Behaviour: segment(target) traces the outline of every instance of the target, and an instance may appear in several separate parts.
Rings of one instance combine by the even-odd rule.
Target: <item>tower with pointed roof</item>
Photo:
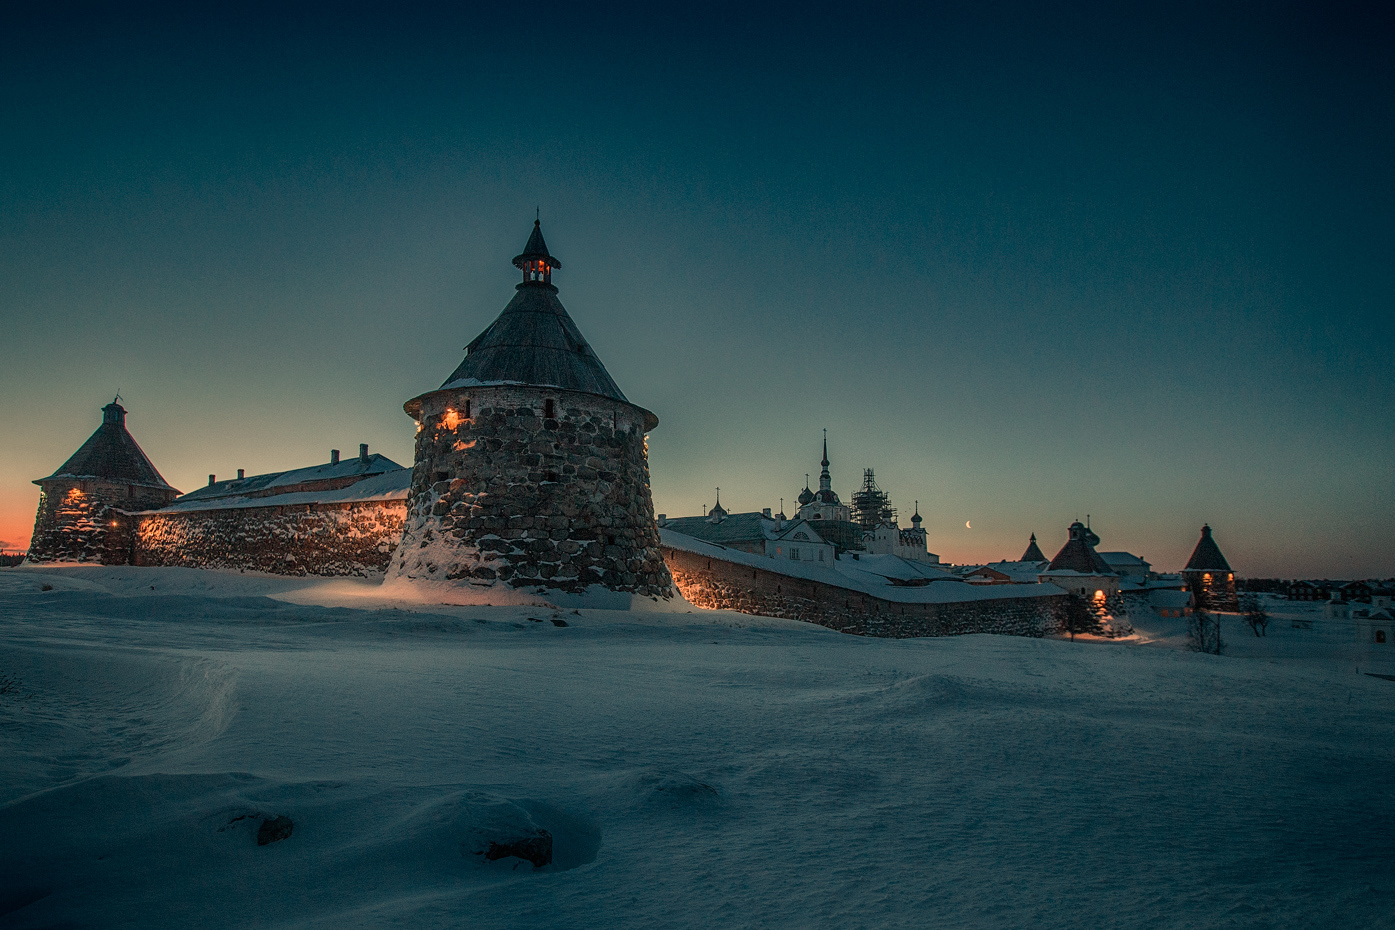
[[[50,476],[33,481],[42,489],[28,556],[30,562],[81,561],[122,564],[129,562],[133,528],[129,513],[166,506],[179,492],[166,482],[125,427],[126,410],[116,398],[102,409],[103,419],[99,427],[71,457]]]
[[[1030,537],[1029,544],[1019,561],[1026,562],[1046,562],[1048,561],[1039,547],[1034,532]]]
[[[833,490],[828,453],[827,434],[826,428],[823,432],[822,458],[820,462],[819,487],[817,491],[810,490],[807,475],[805,488],[798,496],[799,507],[797,517],[810,523],[824,539],[834,544],[838,552],[862,548],[860,531],[851,521],[851,510]]]
[[[536,222],[523,251],[512,262],[524,275],[507,307],[466,347],[466,356],[439,388],[408,400],[403,407],[419,426],[404,537],[389,566],[389,580],[447,582],[458,588],[554,590],[581,593],[594,585],[625,593],[669,598],[673,585],[661,555],[650,490],[646,434],[658,424],[657,416],[627,400],[557,297],[550,275],[559,267]]]
[[[1212,531],[1208,524],[1202,527],[1200,537],[1188,562],[1181,574],[1193,596],[1194,603],[1197,608],[1233,611],[1238,610],[1238,599],[1234,573],[1212,536]]]
[[[1087,626],[1073,627],[1072,632],[1097,632],[1110,637],[1129,635],[1132,631],[1121,592],[1120,577],[1095,550],[1101,539],[1086,525],[1077,520],[1069,526],[1067,542],[1038,576],[1041,582],[1054,584],[1078,599],[1071,609],[1081,611],[1081,617],[1088,620]]]

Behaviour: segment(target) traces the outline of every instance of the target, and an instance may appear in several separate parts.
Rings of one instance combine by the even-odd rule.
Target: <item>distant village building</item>
[[[33,481],[42,488],[27,560],[31,562],[68,561],[112,563],[129,561],[133,541],[130,513],[164,506],[179,494],[162,477],[125,427],[126,411],[117,398],[103,408],[103,422],[81,447],[50,476]]]
[[[729,513],[722,508],[719,500],[706,516],[661,519],[660,528],[739,551],[796,562],[833,563],[837,548],[823,539],[811,523],[803,519],[787,520],[781,515],[773,516],[768,509],[758,513]]]
[[[439,388],[409,400],[404,408],[419,424],[404,538],[388,570],[389,580],[438,581],[479,588],[501,585],[581,592],[591,585],[642,595],[670,597],[674,588],[660,550],[650,490],[646,435],[659,418],[626,399],[558,299],[549,276],[561,263],[549,253],[537,222],[522,253],[513,260],[524,276],[508,306],[467,346],[464,360]]]
[[[1100,552],[1100,557],[1106,564],[1122,578],[1131,581],[1144,581],[1149,578],[1151,571],[1150,563],[1140,557],[1127,552]]]
[[[1191,592],[1195,605],[1199,608],[1232,611],[1238,610],[1238,599],[1234,573],[1213,538],[1209,524],[1203,526],[1200,538],[1182,574]]]

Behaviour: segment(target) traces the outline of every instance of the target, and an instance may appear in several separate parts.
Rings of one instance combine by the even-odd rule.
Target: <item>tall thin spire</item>
[[[829,462],[827,452],[827,430],[823,429],[823,456],[821,461],[820,488],[820,492],[831,492],[831,477],[829,469]]]

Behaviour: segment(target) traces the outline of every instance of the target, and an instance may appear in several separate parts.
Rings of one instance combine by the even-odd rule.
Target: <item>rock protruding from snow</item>
[[[264,820],[257,831],[257,846],[265,846],[289,838],[292,834],[294,825],[292,819],[281,814]]]
[[[553,840],[551,834],[546,830],[539,828],[531,834],[501,841],[490,841],[487,849],[481,853],[487,860],[492,861],[510,857],[515,857],[532,863],[535,869],[551,864],[553,857]]]

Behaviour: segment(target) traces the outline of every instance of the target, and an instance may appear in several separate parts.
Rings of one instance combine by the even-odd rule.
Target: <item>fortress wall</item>
[[[133,548],[132,564],[254,570],[287,575],[364,575],[385,570],[402,534],[406,510],[405,501],[399,499],[181,511],[138,515]]]
[[[678,589],[694,606],[799,620],[858,635],[900,638],[988,633],[1040,637],[1057,633],[1065,628],[1068,596],[1064,594],[1027,598],[1016,597],[948,603],[904,603],[888,601],[848,589],[666,547],[662,553]]]
[[[411,579],[461,579],[472,585],[542,586],[578,592],[592,583],[639,595],[669,597],[673,587],[660,550],[650,491],[643,410],[601,396],[536,387],[490,386],[436,392],[423,398],[405,532],[389,573]],[[545,416],[550,399],[553,417]]]

